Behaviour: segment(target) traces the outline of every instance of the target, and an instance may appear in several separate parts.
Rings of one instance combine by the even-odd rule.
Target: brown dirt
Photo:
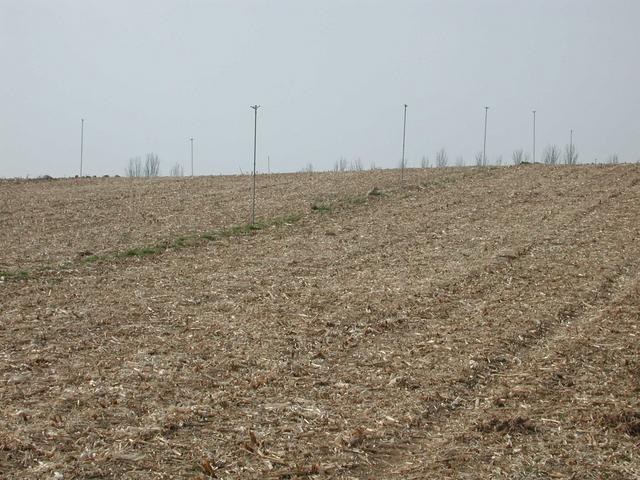
[[[104,219],[103,231],[132,228],[137,234],[112,242],[89,227],[78,245],[61,216],[51,258],[41,250],[47,239],[20,225],[58,225],[36,216],[70,210],[69,205],[50,205],[29,215],[17,213],[19,202],[9,209],[13,239],[4,267],[33,269],[30,278],[0,283],[0,470],[6,478],[411,478],[640,478],[640,355],[640,169],[635,166],[557,168],[526,166],[517,168],[414,171],[404,189],[398,189],[391,172],[286,177],[286,188],[263,189],[262,196],[270,216],[304,211],[301,221],[151,255],[86,264],[67,252],[90,248],[106,252],[243,221],[240,207],[200,225],[194,217],[137,226],[135,214],[120,218],[101,200],[128,183],[126,178],[91,185],[100,192],[86,209]],[[0,186],[77,202],[85,185],[55,182]],[[326,214],[309,208],[315,198],[366,194],[376,185],[387,195],[369,195],[366,202],[345,200]],[[182,180],[180,194],[195,209],[212,179]],[[140,181],[133,190],[148,188],[148,211],[161,210],[163,185],[170,191],[176,180],[158,180],[150,186]],[[64,271],[38,271],[41,262],[68,262]],[[230,205],[247,200],[228,178]]]
[[[0,259],[0,271],[47,266],[55,267],[91,255],[100,255],[116,250],[149,245],[187,235],[206,232],[235,224],[244,224],[250,221],[250,208],[252,181],[250,176],[220,176],[214,177],[137,179],[133,178],[110,178],[15,181],[0,181],[0,244],[4,246]],[[398,176],[391,171],[379,170],[374,172],[320,173],[309,175],[284,174],[260,175],[257,182],[257,219],[289,213],[307,211],[312,201],[366,192],[373,187],[395,186]],[[409,181],[417,182],[425,174],[414,169]],[[444,176],[467,174],[453,171]]]

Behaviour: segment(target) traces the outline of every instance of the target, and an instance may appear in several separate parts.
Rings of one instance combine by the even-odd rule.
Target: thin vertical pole
[[[536,110],[533,110],[533,162],[535,165],[536,159]]]
[[[82,178],[83,172],[83,136],[84,124],[84,120],[82,117],[81,122],[81,135],[80,156],[80,178]]]
[[[483,166],[486,166],[486,149],[487,129],[487,119],[489,106],[485,106],[485,112],[484,133],[483,154]]]
[[[569,164],[572,165],[573,165],[574,161],[573,150],[573,140],[572,142],[573,135],[573,131],[571,128],[570,133],[570,156],[569,160],[570,160]]]
[[[406,130],[406,126],[407,104],[404,104],[404,110],[403,131],[402,153],[401,168],[401,182],[405,181],[404,180],[405,155],[405,150]]]
[[[260,105],[255,105],[250,107],[254,110],[254,140],[253,163],[253,183],[252,206],[252,210],[251,223],[255,225],[255,214],[256,192],[256,163],[257,141],[257,112]]]
[[[190,138],[191,152],[191,177],[195,176],[194,175],[194,164],[193,160],[194,156],[194,147],[193,143],[194,139],[193,137]]]

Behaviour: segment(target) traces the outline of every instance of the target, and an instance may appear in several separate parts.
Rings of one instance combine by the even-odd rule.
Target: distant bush
[[[350,170],[353,171],[362,171],[364,170],[362,162],[360,158],[357,158],[357,159],[351,162]]]
[[[438,151],[436,155],[435,162],[437,167],[447,167],[448,165],[448,156],[446,150],[443,148]]]
[[[160,175],[160,161],[157,154],[152,153],[148,153],[143,164],[141,157],[136,157],[129,159],[129,163],[125,170],[125,175],[128,177],[155,177]]]
[[[125,176],[130,177],[140,177],[142,173],[142,161],[140,157],[129,158],[128,166],[125,169]]]
[[[170,176],[173,177],[180,177],[184,176],[183,167],[178,163],[177,163],[171,168],[170,172]]]
[[[559,148],[555,145],[550,145],[545,148],[543,155],[543,160],[544,164],[549,165],[556,165],[560,158],[560,152]]]
[[[347,160],[346,158],[341,156],[339,160],[335,162],[333,170],[335,172],[342,172],[346,171],[347,167]]]
[[[575,148],[575,145],[566,145],[565,150],[565,157],[564,161],[566,165],[574,165],[577,163],[578,155]]]
[[[155,177],[159,176],[160,172],[160,162],[157,154],[151,153],[147,153],[145,160],[144,168],[143,172],[145,177]]]
[[[515,166],[519,165],[523,162],[524,158],[524,151],[521,149],[517,149],[519,150],[515,150],[512,154],[512,161]]]

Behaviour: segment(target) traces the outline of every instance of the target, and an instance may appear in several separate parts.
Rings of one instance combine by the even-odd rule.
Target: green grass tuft
[[[291,224],[295,223],[301,219],[303,215],[301,214],[291,214],[280,217],[277,217],[274,221],[274,225],[291,225]]]
[[[373,188],[373,189],[369,191],[368,196],[371,197],[382,197],[386,196],[386,193],[376,187]]]
[[[179,237],[174,240],[172,245],[171,246],[175,248],[181,248],[185,246],[188,239],[185,237]]]
[[[317,201],[313,203],[312,202],[311,209],[316,212],[321,213],[329,213],[333,210],[333,206],[327,201]]]
[[[353,205],[359,205],[366,204],[367,202],[367,196],[359,195],[355,195],[351,196],[347,196],[343,197],[340,199],[340,203],[348,204]]]
[[[23,280],[28,279],[31,275],[30,271],[24,270],[19,270],[15,271],[0,271],[0,277],[4,277],[4,280]]]
[[[167,249],[165,247],[159,246],[151,246],[149,247],[132,248],[116,254],[116,256],[123,257],[142,257],[159,253]]]

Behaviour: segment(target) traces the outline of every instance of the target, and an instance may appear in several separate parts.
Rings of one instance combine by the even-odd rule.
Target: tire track
[[[468,398],[491,377],[512,367],[513,360],[543,340],[555,330],[583,312],[585,302],[598,304],[605,301],[610,290],[624,270],[626,254],[602,276],[582,286],[585,293],[579,300],[562,295],[548,307],[546,317],[533,324],[521,323],[509,327],[509,335],[497,335],[499,342],[494,342],[488,349],[476,354],[471,367],[462,369],[456,368],[458,374],[444,375],[430,379],[431,385],[445,384],[454,386],[443,393],[439,392],[409,403],[419,404],[429,412],[426,418],[416,422],[418,408],[408,414],[408,425],[403,425],[400,432],[397,428],[389,428],[386,436],[373,439],[375,454],[385,450],[380,445],[392,451],[398,448],[392,440],[404,437],[408,443],[415,435],[411,422],[416,423],[418,432],[423,423],[431,424],[445,420],[451,412],[463,406]],[[470,273],[461,279],[449,282],[444,286],[452,294],[444,310],[431,303],[418,313],[417,318],[425,318],[420,313],[435,310],[435,316],[440,317],[445,325],[450,323],[463,307],[458,306],[460,298],[486,296],[499,282],[488,282],[476,290],[472,285],[487,268],[490,272],[485,277],[499,279],[510,273],[514,278],[518,271],[526,273],[535,262],[553,263],[553,256],[545,255],[545,251],[558,244],[571,245],[583,234],[582,230],[593,231],[600,219],[592,219],[593,225],[582,225],[583,229],[575,231],[570,227],[572,223],[584,222],[584,217],[597,211],[594,205],[603,210],[613,207],[607,201],[625,194],[620,193],[595,200],[583,210],[586,214],[574,215],[572,211],[556,217],[555,223],[564,225],[566,233],[563,238],[553,240],[542,238],[527,243],[518,249],[519,254],[505,258],[499,258],[491,264]],[[341,366],[354,358],[372,358],[359,363],[363,378],[375,377],[376,370],[385,363],[376,361],[370,353],[382,350],[393,351],[392,344],[406,345],[412,342],[399,340],[398,336],[410,336],[424,328],[409,319],[384,324],[365,331],[359,346],[348,345],[342,351],[342,357],[332,359],[336,366],[334,372],[329,372],[330,377],[344,370]],[[411,368],[404,368],[398,363],[406,360],[398,360],[391,369],[397,377],[388,379],[390,385],[404,385],[410,398],[412,390],[422,391],[428,386],[414,382]],[[384,397],[385,383],[379,383],[374,386],[365,387],[362,391],[370,395],[373,389],[380,393],[371,403],[377,406],[385,405]],[[398,419],[397,410],[387,403],[388,417]],[[471,331],[467,328],[457,332],[458,337],[468,336]],[[492,298],[498,302],[504,292],[498,289]],[[355,403],[362,404],[363,398],[354,398]],[[372,456],[365,455],[367,462],[372,462]],[[634,192],[625,196],[634,198]]]
[[[473,360],[474,364],[461,375],[443,376],[441,381],[432,382],[436,384],[444,382],[454,386],[448,395],[436,394],[427,399],[430,409],[429,419],[425,423],[429,426],[427,430],[446,423],[457,409],[468,407],[468,402],[477,397],[476,392],[498,375],[517,365],[514,361],[528,350],[543,342],[559,328],[563,327],[583,315],[588,305],[602,307],[606,305],[610,294],[619,278],[631,268],[635,268],[632,263],[638,256],[638,248],[619,254],[613,265],[590,287],[581,289],[587,294],[580,295],[576,298],[564,300],[562,305],[558,307],[555,316],[549,316],[534,329],[527,329],[525,324],[517,325],[512,331],[511,337],[502,338],[500,343],[477,356],[487,358]],[[633,210],[627,210],[621,217],[627,223],[618,226],[623,230],[637,228],[637,215],[633,215]],[[621,197],[630,205],[638,198],[637,189],[633,191],[628,190],[608,196],[610,200]],[[595,204],[607,209],[607,202],[598,201],[585,210],[589,213],[593,213],[597,210],[591,207]],[[536,245],[526,250],[535,255],[537,250],[543,249],[548,244]],[[529,257],[519,257],[518,265],[521,269],[525,267]],[[504,274],[515,264],[509,261],[509,268],[494,271],[493,274]],[[442,312],[450,317],[461,307],[456,307],[451,310]],[[406,445],[410,445],[415,434],[406,434]],[[592,227],[596,228],[601,220],[594,218]],[[364,349],[374,349],[375,343],[370,343]],[[465,296],[464,290],[458,290],[458,297]],[[485,294],[490,289],[490,285],[480,291]],[[570,234],[564,243],[571,243],[572,238]],[[390,342],[379,342],[378,345],[388,346]],[[388,437],[395,437],[398,432],[392,431]],[[369,471],[376,471],[377,467],[369,467]],[[390,332],[389,337],[396,336],[396,332]],[[573,218],[580,219],[585,215],[577,215]],[[396,450],[389,455],[398,455]],[[380,460],[379,465],[383,465],[385,460]],[[551,258],[545,263],[553,263]],[[463,330],[467,335],[470,330]]]

